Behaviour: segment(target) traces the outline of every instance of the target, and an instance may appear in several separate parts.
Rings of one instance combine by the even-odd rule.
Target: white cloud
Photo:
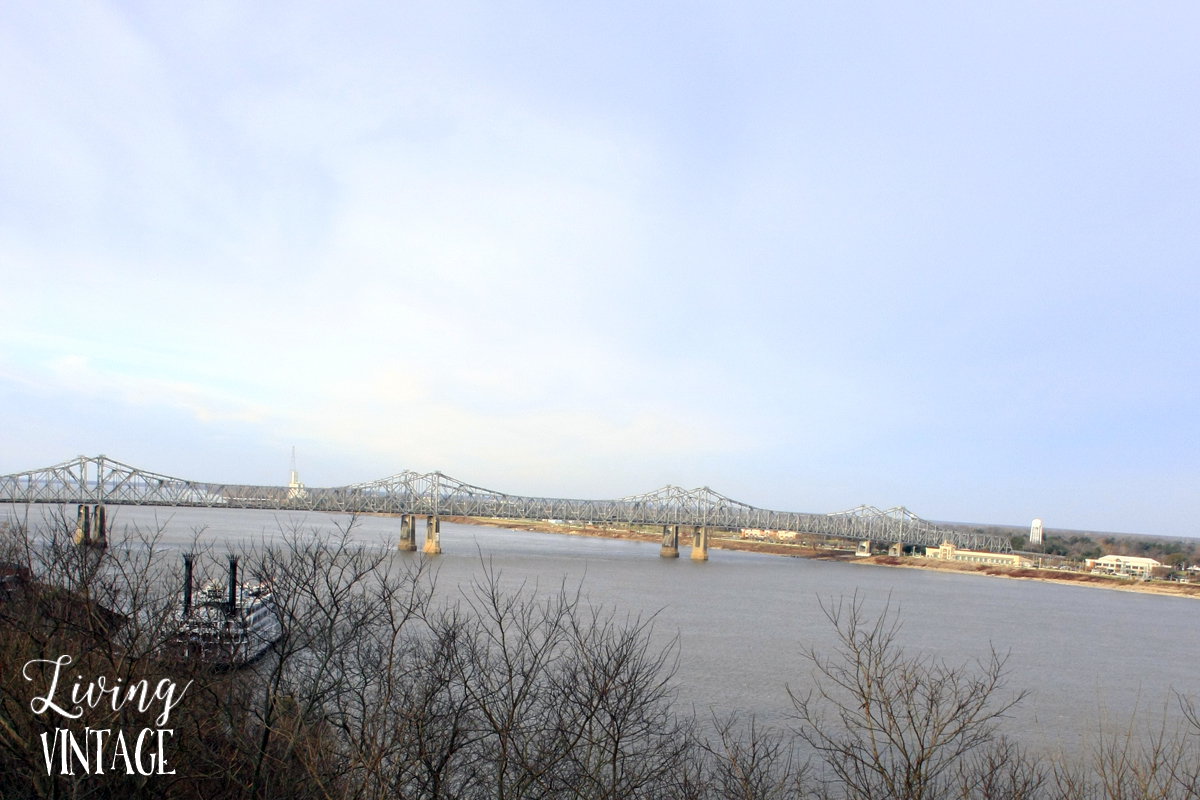
[[[294,12],[238,4],[189,10],[97,5],[0,8],[0,376],[13,383],[201,420],[194,436],[255,426],[264,439],[310,440],[345,460],[442,468],[504,489],[517,479],[578,488],[631,480],[636,491],[666,480],[794,486],[798,476],[843,475],[853,503],[879,494],[923,496],[922,514],[963,503],[992,509],[986,488],[1026,469],[1025,452],[1044,452],[1045,473],[1079,474],[1096,452],[1147,468],[1194,461],[1194,330],[1195,183],[1124,180],[1153,172],[1122,149],[1118,125],[1105,142],[1078,136],[1056,102],[1068,94],[1080,110],[1103,106],[1107,84],[1047,72],[1059,59],[1041,40],[1027,42],[1045,69],[1012,71],[994,42],[961,71],[941,69],[939,58],[960,58],[976,29],[919,25],[920,63],[898,56],[889,26],[870,30],[811,11],[779,19],[755,7],[678,32],[670,12],[635,30],[617,6],[596,18],[564,11],[355,6]],[[1188,176],[1195,154],[1172,145],[1135,149],[1165,174]],[[977,75],[1017,75],[997,100],[961,90]],[[1079,151],[1067,164],[1044,142],[1047,125]],[[1129,118],[1151,133],[1164,119],[1151,103]],[[1158,94],[1133,60],[1126,91]],[[1153,281],[1111,254],[1115,251],[1156,263]],[[1149,239],[1124,219],[1168,220]],[[1191,65],[1195,50],[1172,38],[1171,59]],[[1197,107],[1177,86],[1170,109]],[[1161,198],[1149,213],[1136,197]]]

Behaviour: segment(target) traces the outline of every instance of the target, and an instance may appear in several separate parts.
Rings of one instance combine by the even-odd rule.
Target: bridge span
[[[560,520],[614,527],[630,525],[662,526],[664,556],[672,545],[677,549],[680,528],[692,531],[695,557],[699,547],[706,556],[708,532],[715,530],[764,529],[862,541],[936,547],[946,540],[963,549],[1011,552],[1008,537],[953,530],[923,520],[901,506],[882,511],[869,505],[830,514],[772,511],[735,501],[705,487],[691,490],[668,486],[653,492],[612,500],[555,499],[511,495],[471,485],[437,472],[423,474],[406,471],[375,481],[328,488],[202,483],[141,470],[103,456],[79,458],[50,467],[0,476],[0,503],[79,505],[81,531],[89,525],[91,507],[102,529],[104,506],[154,506],[392,514],[401,516],[401,548],[415,549],[416,516],[427,517],[426,552],[439,552],[439,518],[446,516],[525,520]]]

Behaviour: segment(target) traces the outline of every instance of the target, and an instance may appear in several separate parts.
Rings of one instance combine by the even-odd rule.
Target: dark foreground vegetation
[[[73,520],[35,532],[12,526],[0,533],[0,561],[10,565],[0,591],[0,794],[4,798],[498,798],[824,798],[932,800],[936,798],[1110,800],[1200,798],[1200,722],[1190,701],[1181,697],[1185,726],[1097,728],[1088,753],[1077,761],[1034,756],[1000,731],[1000,720],[1023,696],[1005,687],[1005,660],[993,652],[968,665],[950,665],[900,647],[894,615],[866,619],[857,600],[833,601],[825,609],[841,645],[832,652],[807,652],[809,680],[792,690],[791,725],[775,731],[745,717],[716,718],[678,707],[674,692],[674,651],[653,646],[647,621],[592,607],[572,590],[507,589],[484,564],[479,581],[452,602],[436,593],[431,576],[414,562],[358,547],[346,530],[322,537],[295,532],[283,547],[242,554],[247,573],[272,585],[287,633],[274,652],[253,668],[218,674],[194,663],[163,659],[164,645],[176,633],[181,579],[176,552],[164,553],[155,532],[132,532],[102,552],[70,544]],[[106,750],[101,774],[86,774],[76,754],[43,748],[42,733],[62,728],[123,731],[131,741],[144,728],[168,728],[165,774],[131,774]],[[57,687],[56,702],[70,712],[70,687],[105,676],[109,686],[172,681],[183,697],[160,725],[161,702],[147,709],[101,701],[74,720],[31,710],[31,700],[48,693],[51,662],[66,653],[74,658]],[[198,561],[220,577],[218,553]],[[75,775],[59,774],[68,755]]]

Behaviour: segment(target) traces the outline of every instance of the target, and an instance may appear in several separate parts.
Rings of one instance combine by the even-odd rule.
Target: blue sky
[[[1200,535],[1198,376],[1200,263],[1200,7],[1192,3],[640,3],[204,4],[27,2],[0,6],[0,473],[101,453],[145,468],[203,480],[281,483],[295,444],[304,481],[324,486],[432,468],[504,492],[610,498],[674,484],[707,486],[753,504],[802,512],[903,504],[926,518],[1022,524],[1039,515],[1051,527]]]

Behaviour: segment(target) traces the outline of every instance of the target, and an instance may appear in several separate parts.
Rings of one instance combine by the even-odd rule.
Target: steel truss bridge
[[[870,505],[830,514],[771,511],[732,500],[706,487],[690,490],[669,486],[650,493],[611,500],[552,499],[511,495],[471,485],[437,472],[421,474],[409,470],[376,481],[329,488],[219,484],[190,481],[138,469],[102,456],[79,458],[47,468],[0,476],[0,504],[73,504],[186,507],[472,517],[529,520],[553,520],[609,526],[642,525],[691,526],[730,530],[754,529],[791,532],[843,539],[935,547],[947,541],[963,549],[1012,552],[1008,537],[941,528],[900,507],[882,511]]]

